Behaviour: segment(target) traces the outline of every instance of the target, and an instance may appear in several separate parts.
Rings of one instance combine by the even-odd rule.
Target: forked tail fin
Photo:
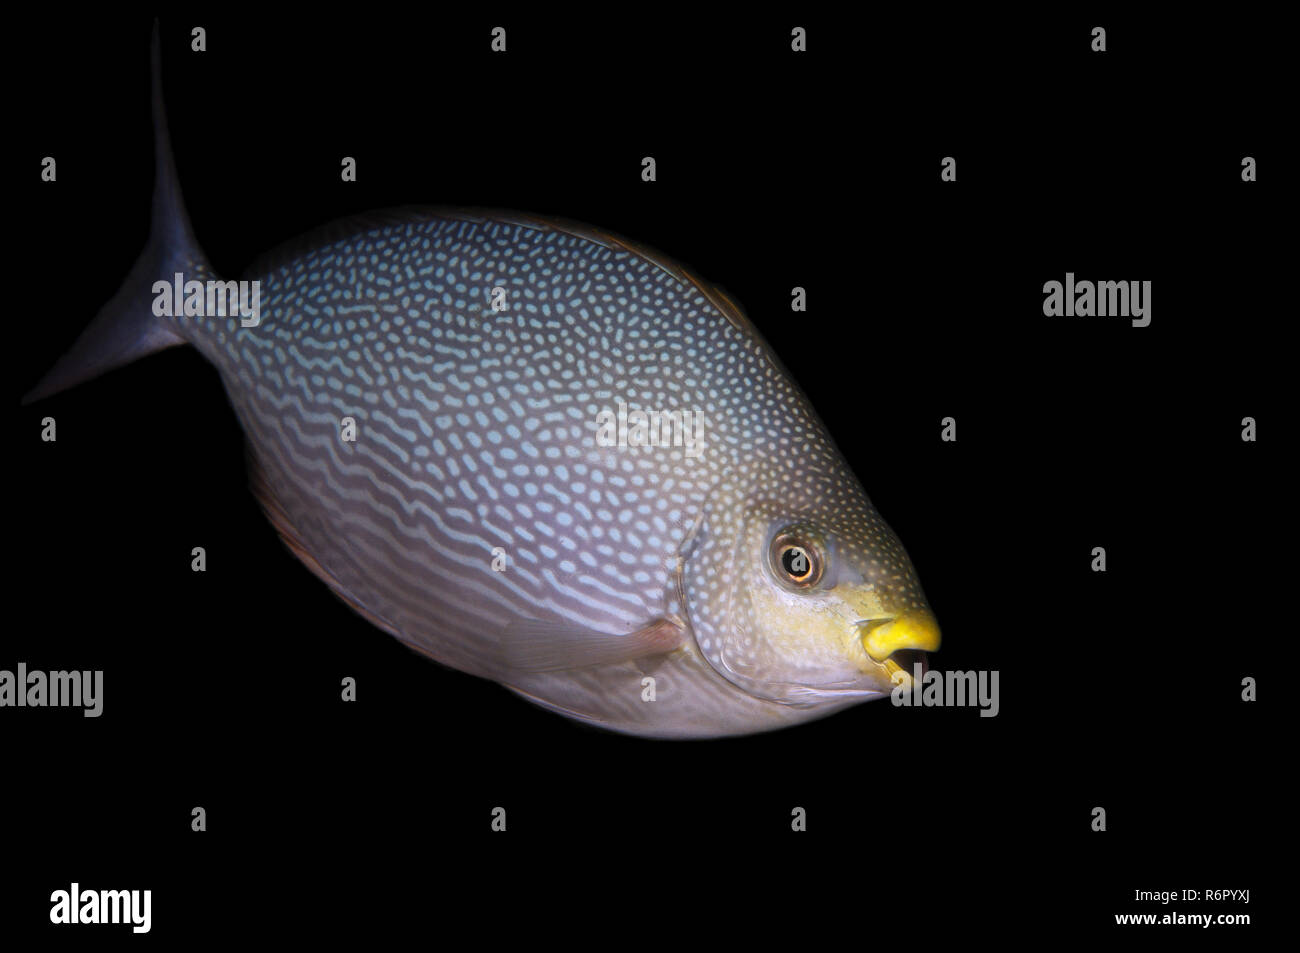
[[[152,108],[155,142],[155,178],[153,194],[151,231],[149,241],[118,292],[102,307],[92,323],[23,400],[24,404],[50,396],[153,352],[186,343],[172,319],[154,315],[155,282],[164,281],[171,285],[178,271],[188,279],[207,280],[213,273],[195,239],[183,203],[173,159],[161,88],[159,26],[155,20],[151,48]]]

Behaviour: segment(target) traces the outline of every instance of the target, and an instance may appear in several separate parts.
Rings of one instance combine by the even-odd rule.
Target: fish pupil
[[[802,547],[790,546],[782,553],[782,565],[786,572],[794,579],[798,581],[804,580],[811,573],[811,561],[806,551]]]

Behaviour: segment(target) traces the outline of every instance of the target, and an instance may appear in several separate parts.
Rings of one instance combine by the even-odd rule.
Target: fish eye
[[[805,589],[813,586],[821,579],[824,568],[824,560],[819,549],[810,541],[790,532],[782,532],[774,539],[771,551],[773,568],[778,579],[787,585],[799,589]]]

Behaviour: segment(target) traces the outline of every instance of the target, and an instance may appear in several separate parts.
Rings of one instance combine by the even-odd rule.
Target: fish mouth
[[[882,662],[891,681],[895,684],[914,682],[918,677],[923,677],[929,671],[928,654],[924,651],[913,649],[900,649],[891,654]],[[919,674],[916,670],[919,665]]]
[[[902,685],[910,686],[917,678],[917,666],[922,677],[929,669],[927,652],[937,650],[940,644],[940,633],[934,615],[926,609],[911,609],[899,614],[861,620],[857,624],[861,647],[870,663],[882,669],[891,686]]]

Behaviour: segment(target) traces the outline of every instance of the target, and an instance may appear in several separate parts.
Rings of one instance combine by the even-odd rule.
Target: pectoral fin
[[[671,652],[685,645],[685,632],[678,624],[664,619],[659,619],[636,631],[624,634],[614,634],[586,629],[567,622],[520,620],[510,623],[500,634],[506,664],[516,671],[539,672],[575,669],[626,662]]]

